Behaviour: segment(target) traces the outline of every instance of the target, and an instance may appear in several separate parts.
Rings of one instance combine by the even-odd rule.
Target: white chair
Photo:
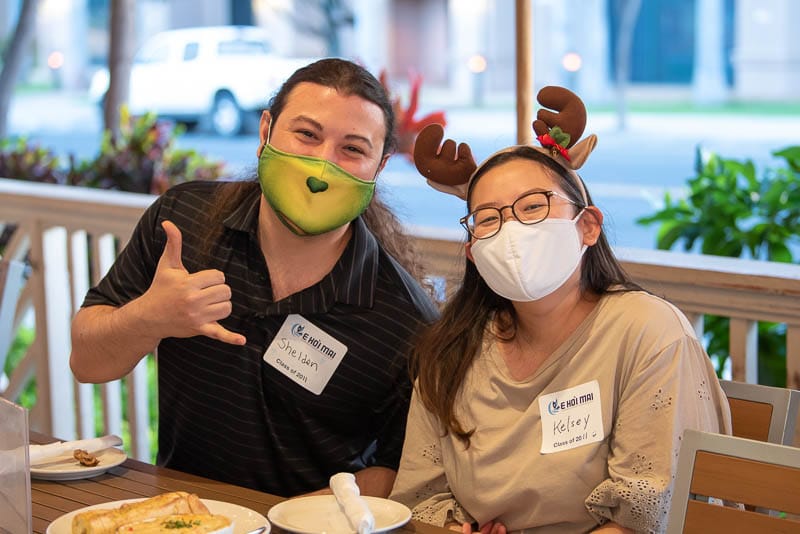
[[[734,436],[787,445],[793,444],[800,404],[800,391],[740,382],[722,380],[720,383],[728,399],[731,410]]]
[[[687,430],[683,434],[666,534],[690,533],[707,534],[800,532],[800,462],[800,448],[792,447],[726,435]],[[760,511],[753,511],[738,507],[707,503],[709,497],[746,505]]]

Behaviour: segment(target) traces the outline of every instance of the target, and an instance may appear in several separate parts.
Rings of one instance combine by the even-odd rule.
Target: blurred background
[[[626,78],[636,91],[634,96],[708,103],[731,101],[790,101],[796,99],[800,73],[797,64],[800,46],[791,31],[800,19],[800,6],[789,0],[532,0],[536,84],[559,84],[574,88],[591,104],[612,101],[619,63],[630,63]],[[268,31],[272,48],[282,56],[341,56],[358,59],[373,70],[386,69],[391,77],[404,79],[410,69],[423,75],[429,88],[446,93],[451,104],[498,102],[511,97],[514,86],[514,0],[125,0],[125,16],[134,21],[133,48],[138,49],[150,37],[164,30],[199,26],[255,25]],[[111,0],[39,0],[33,38],[20,80],[31,84],[73,90],[86,89],[94,71],[108,63]],[[23,2],[19,0],[0,1],[0,35],[6,43],[12,35]]]
[[[108,119],[102,111],[112,65],[130,68],[130,83],[125,98],[134,116],[148,111],[185,126],[174,143],[225,165],[221,174],[236,178],[254,171],[257,116],[282,79],[299,65],[325,55],[355,59],[384,80],[402,111],[414,120],[435,113],[447,123],[447,135],[471,144],[477,160],[515,142],[515,1],[507,0],[0,0],[0,37],[8,52],[28,3],[35,7],[8,107],[6,135],[48,149],[61,160],[90,157],[98,151]],[[800,3],[790,0],[530,0],[534,88],[557,83],[575,90],[590,109],[587,131],[599,134],[599,145],[581,173],[605,213],[610,240],[617,246],[655,248],[658,226],[637,224],[637,219],[663,209],[665,193],[678,200],[686,195],[686,180],[696,174],[701,157],[713,153],[766,167],[777,164],[772,151],[798,143],[800,128],[800,42],[792,33],[800,18]],[[429,190],[406,156],[395,156],[382,177],[382,187],[407,224],[419,233],[462,237],[456,221],[464,212],[459,202]],[[258,33],[229,36],[229,26],[247,26]]]

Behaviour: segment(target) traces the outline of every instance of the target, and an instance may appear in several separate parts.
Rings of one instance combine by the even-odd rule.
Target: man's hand
[[[163,338],[170,337],[183,338],[202,335],[235,345],[245,345],[245,336],[228,331],[217,322],[230,315],[232,308],[230,287],[225,284],[224,274],[217,270],[205,270],[190,275],[182,263],[182,237],[180,231],[172,222],[164,221],[163,226],[167,236],[166,246],[157,265],[154,277],[149,288],[145,293],[122,306],[97,305],[81,308],[74,317],[72,325],[72,348],[70,363],[75,378],[81,382],[101,383],[120,378],[129,373],[144,356],[155,349]]]
[[[224,273],[214,269],[204,270],[194,273],[188,273],[182,262],[182,236],[180,231],[171,221],[165,221],[161,224],[167,235],[166,245],[158,264],[150,288],[143,294],[139,303],[142,312],[146,314],[146,321],[152,321],[153,331],[160,333],[159,337],[174,337],[183,338],[202,335],[227,343],[243,346],[246,342],[245,336],[230,331],[221,326],[218,321],[230,315],[232,309],[230,288],[225,282]]]

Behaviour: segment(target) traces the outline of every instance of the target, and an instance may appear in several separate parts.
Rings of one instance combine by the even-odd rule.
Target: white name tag
[[[538,397],[542,423],[542,443],[540,452],[545,454],[563,451],[603,440],[604,438],[599,383],[595,380],[572,388]]]
[[[318,395],[323,391],[347,351],[346,346],[323,331],[300,315],[288,315],[273,341],[264,353],[263,360],[306,389]]]

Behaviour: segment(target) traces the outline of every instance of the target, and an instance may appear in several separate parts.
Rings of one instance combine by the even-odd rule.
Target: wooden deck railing
[[[7,259],[27,259],[32,271],[22,292],[15,315],[17,323],[33,321],[36,337],[22,361],[13,370],[2,396],[16,401],[27,383],[36,379],[37,402],[31,413],[31,426],[36,430],[64,438],[93,436],[97,426],[104,432],[120,433],[125,420],[130,427],[130,450],[136,458],[148,460],[150,452],[148,429],[148,394],[144,361],[125,379],[100,386],[104,409],[103,421],[94,421],[94,386],[76,383],[69,369],[69,322],[89,287],[101,279],[126,241],[136,221],[155,196],[40,184],[0,179],[0,224],[17,226],[3,254]],[[787,329],[787,386],[800,390],[800,265],[783,264],[639,249],[617,249],[627,271],[645,288],[672,301],[687,314],[701,334],[703,314],[731,317],[730,345],[733,379],[757,383],[757,321],[785,322]],[[428,272],[440,280],[440,288],[457,283],[463,264],[463,243],[421,234],[416,238]],[[122,413],[123,383],[128,400],[126,413]]]
[[[19,299],[15,316],[17,325],[32,318],[35,334],[34,341],[21,361],[14,369],[2,394],[10,400],[17,400],[31,379],[36,381],[36,403],[30,413],[30,424],[33,429],[65,439],[94,436],[98,426],[106,433],[122,434],[123,421],[127,422],[130,435],[129,450],[136,459],[150,460],[146,359],[142,361],[124,381],[119,380],[99,386],[103,405],[103,422],[95,421],[95,385],[76,383],[69,368],[71,317],[80,305],[89,287],[99,282],[129,238],[134,225],[146,207],[154,200],[152,196],[0,179],[0,224],[16,226],[5,248],[4,258],[28,261],[31,273]],[[127,391],[127,413],[122,414],[123,382]]]

